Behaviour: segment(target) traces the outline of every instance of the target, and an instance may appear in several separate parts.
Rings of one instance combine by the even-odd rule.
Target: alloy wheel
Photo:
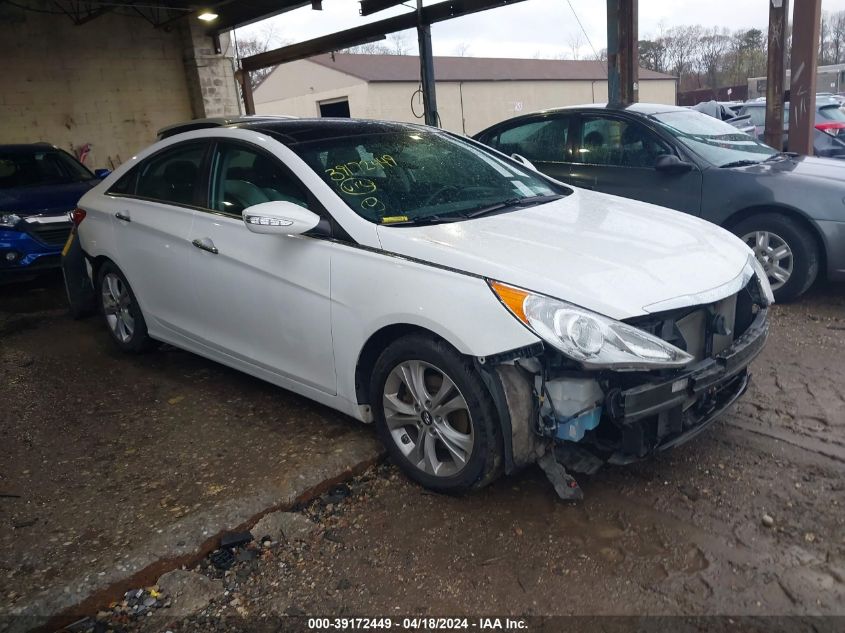
[[[793,252],[786,241],[776,234],[768,231],[755,231],[742,236],[743,241],[753,250],[755,256],[762,266],[768,277],[773,290],[777,290],[786,284],[792,275],[794,264]]]
[[[101,291],[103,307],[107,323],[114,335],[120,342],[125,343],[132,339],[135,329],[135,320],[130,311],[131,299],[127,285],[116,273],[107,273],[103,278]]]
[[[465,467],[471,456],[475,440],[473,425],[466,400],[454,382],[440,369],[424,361],[410,360],[399,363],[389,374],[385,382],[383,397],[383,405],[386,424],[392,438],[407,460],[427,474],[439,477],[448,477],[457,474]]]

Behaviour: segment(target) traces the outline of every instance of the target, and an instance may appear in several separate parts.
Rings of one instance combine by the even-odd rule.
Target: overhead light
[[[200,13],[197,17],[201,20],[208,22],[216,20],[218,18],[218,14],[207,10]]]

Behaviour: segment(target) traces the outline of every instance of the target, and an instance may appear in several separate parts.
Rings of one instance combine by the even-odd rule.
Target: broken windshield
[[[404,225],[466,219],[474,212],[496,206],[498,213],[525,208],[524,199],[536,197],[538,203],[549,200],[550,196],[569,194],[571,190],[555,184],[529,169],[516,165],[470,143],[440,132],[410,126],[394,131],[356,134],[295,144],[290,146],[358,215],[374,223]]]

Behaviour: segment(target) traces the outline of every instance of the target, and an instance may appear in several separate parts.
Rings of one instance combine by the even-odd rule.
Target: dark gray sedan
[[[529,160],[538,170],[554,178],[576,186],[653,203],[703,217],[736,233],[752,248],[768,274],[777,299],[783,302],[798,297],[809,288],[821,271],[831,280],[845,280],[845,162],[829,159],[798,156],[779,152],[723,122],[687,108],[651,104],[636,104],[628,107],[584,106],[557,109],[514,118],[490,127],[474,138],[504,153]]]

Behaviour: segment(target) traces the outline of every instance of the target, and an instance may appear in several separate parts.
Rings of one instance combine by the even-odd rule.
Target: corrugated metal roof
[[[592,60],[567,60],[455,57],[435,57],[434,62],[436,81],[443,81],[570,80],[607,80],[606,63]],[[420,81],[420,64],[418,56],[390,55],[376,55],[337,53],[316,56],[308,59],[323,66],[372,82]],[[639,75],[640,80],[659,79],[675,79],[670,75],[640,68]]]

